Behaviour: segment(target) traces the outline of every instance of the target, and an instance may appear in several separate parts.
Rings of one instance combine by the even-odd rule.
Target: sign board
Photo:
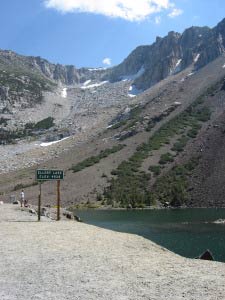
[[[49,170],[44,169],[40,170],[36,170],[36,179],[37,181],[54,180],[63,180],[64,176],[64,174],[63,170]]]

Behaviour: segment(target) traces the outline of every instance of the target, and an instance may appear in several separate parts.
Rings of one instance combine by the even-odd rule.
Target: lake
[[[155,242],[172,251],[183,256],[193,258],[199,255],[207,249],[211,251],[216,261],[225,262],[225,224],[215,224],[214,222],[219,219],[225,219],[225,209],[202,209],[150,210],[90,210],[76,210],[75,213],[77,215],[86,223],[121,232],[131,233],[140,235]]]

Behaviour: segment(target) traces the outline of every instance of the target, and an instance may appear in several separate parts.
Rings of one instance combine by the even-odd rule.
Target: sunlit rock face
[[[146,70],[141,75],[134,79],[134,84],[137,89],[144,90],[150,87],[166,77],[183,70],[189,66],[193,65],[196,70],[204,66],[225,52],[225,19],[212,29],[205,27],[192,27],[187,29],[181,34],[174,32],[169,32],[167,36],[163,38],[157,37],[155,43],[149,46],[142,46],[138,47],[119,65],[109,70],[107,76],[112,81],[117,81],[125,76],[129,76],[137,74],[142,69]]]

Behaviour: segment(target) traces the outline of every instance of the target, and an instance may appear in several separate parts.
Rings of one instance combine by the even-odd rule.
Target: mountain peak
[[[203,27],[193,26],[185,30],[182,34],[171,30],[166,37],[161,37],[157,36],[155,42],[151,45],[140,46],[135,49],[131,53],[121,64],[109,69],[93,72],[86,68],[77,69],[73,65],[67,66],[51,63],[39,56],[35,57],[32,56],[26,57],[9,50],[0,50],[1,64],[13,69],[13,68],[31,70],[43,75],[49,79],[68,85],[78,84],[89,79],[97,79],[108,80],[112,82],[119,81],[126,77],[133,78],[133,84],[140,90],[144,90],[150,87],[166,77],[183,70],[192,64],[194,69],[198,69],[204,66],[225,52],[225,17],[217,26],[212,29],[208,27]],[[143,69],[145,72],[138,72]],[[135,74],[139,74],[138,78]]]
[[[171,36],[177,38],[179,38],[181,34],[177,32],[173,31],[169,31],[171,32],[168,32],[168,36],[171,37]]]
[[[189,66],[193,65],[193,69],[198,69],[204,66],[225,52],[225,19],[223,19],[213,30],[206,26],[202,27],[194,26],[188,28],[181,34],[174,31],[170,31],[167,36],[162,38],[157,36],[155,42],[151,45],[138,47],[119,65],[111,69],[108,75],[109,80],[116,81],[125,76],[135,74],[144,66],[145,72],[139,77],[135,79],[133,83],[137,89],[144,90],[150,87],[170,75],[183,70]]]

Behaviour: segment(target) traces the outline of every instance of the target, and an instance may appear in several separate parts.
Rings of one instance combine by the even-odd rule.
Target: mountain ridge
[[[54,64],[39,56],[30,56],[20,55],[13,51],[9,50],[0,50],[0,70],[4,65],[10,68],[10,64],[14,64],[22,69],[26,67],[32,70],[37,71],[47,77],[47,78],[66,85],[80,84],[88,80],[108,80],[113,82],[121,80],[121,76],[132,75],[137,73],[144,65],[145,69],[145,73],[134,81],[134,85],[141,89],[145,90],[166,77],[182,70],[194,63],[194,67],[198,69],[202,67],[225,52],[225,18],[213,28],[195,26],[185,29],[183,33],[179,33],[171,30],[165,37],[157,37],[154,43],[150,45],[141,45],[135,48],[120,64],[110,68],[86,68],[88,67],[77,68],[73,65]],[[146,76],[150,77],[146,82]]]
[[[218,25],[211,29],[208,27],[199,27],[193,26],[187,29],[181,34],[173,31],[169,32],[167,36],[163,37],[157,37],[155,42],[151,45],[139,46],[120,64],[110,69],[109,77],[112,81],[117,80],[127,72],[135,74],[142,67],[146,68],[144,74],[135,80],[133,84],[140,90],[145,90],[170,75],[180,71],[193,64],[194,69],[199,69],[219,56],[225,53],[225,18]]]

